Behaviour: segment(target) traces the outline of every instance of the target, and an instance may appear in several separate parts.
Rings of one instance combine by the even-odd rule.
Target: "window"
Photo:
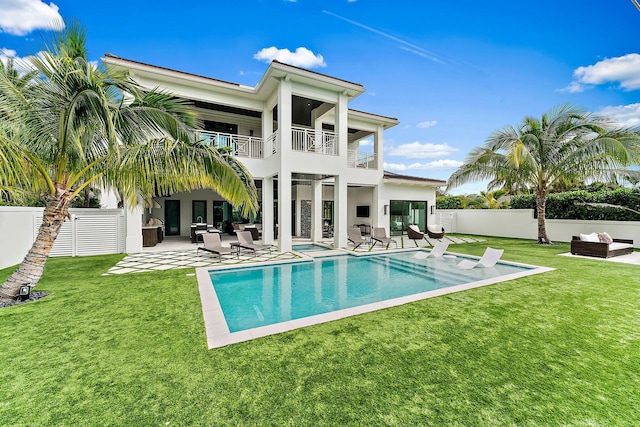
[[[207,205],[206,201],[198,200],[193,200],[192,203],[192,223],[207,223]]]

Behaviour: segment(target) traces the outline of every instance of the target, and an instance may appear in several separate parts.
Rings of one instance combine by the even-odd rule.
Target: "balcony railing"
[[[349,150],[347,157],[348,167],[355,168],[373,169],[377,169],[377,161],[375,153],[361,153],[357,150]]]
[[[315,129],[292,127],[292,150],[297,151],[316,153],[328,155],[337,155],[337,146],[335,133],[323,131],[316,133]],[[316,137],[317,133],[320,138],[319,142]]]
[[[217,148],[227,148],[231,154],[238,157],[259,158],[263,158],[263,142],[261,138],[249,136],[224,133],[217,132],[199,131],[197,135],[198,139],[204,143],[215,146]]]
[[[265,141],[265,157],[268,157],[272,155],[277,153],[279,151],[278,146],[279,140],[278,136],[278,132],[277,130],[269,136]]]

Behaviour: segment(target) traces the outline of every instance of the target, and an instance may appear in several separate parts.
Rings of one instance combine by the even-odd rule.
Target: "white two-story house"
[[[281,251],[291,250],[292,237],[303,237],[315,241],[333,239],[336,246],[347,247],[347,229],[357,224],[366,233],[373,227],[384,227],[392,235],[406,233],[407,225],[415,223],[422,229],[434,222],[435,190],[447,182],[388,173],[383,170],[384,131],[400,122],[395,118],[349,109],[349,102],[366,91],[362,85],[273,61],[255,88],[121,58],[107,54],[103,61],[108,65],[126,69],[140,85],[150,88],[159,87],[191,102],[203,124],[199,137],[206,143],[228,148],[233,155],[240,159],[254,177],[260,198],[260,215],[255,218],[239,218],[237,212],[214,191],[205,189],[156,197],[152,208],[145,209],[143,223],[151,217],[163,220],[166,235],[189,236],[192,223],[203,222],[225,230],[234,222],[252,221],[260,224],[264,243],[276,243]]]

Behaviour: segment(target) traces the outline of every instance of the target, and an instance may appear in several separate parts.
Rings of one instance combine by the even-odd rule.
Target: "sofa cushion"
[[[602,233],[597,233],[600,242],[609,244],[613,243],[613,240],[608,233],[604,232],[600,232]]]
[[[442,231],[442,225],[438,224],[434,224],[436,225],[427,225],[427,229],[432,233],[441,233]]]
[[[614,243],[609,244],[609,251],[612,251],[622,249],[633,248],[633,245],[628,243],[612,242]]]
[[[580,234],[580,239],[581,241],[598,243],[601,241],[600,240],[597,233],[595,232],[594,232],[590,234]]]
[[[407,227],[414,231],[418,233],[422,233],[421,232],[418,227],[417,225],[411,224],[413,225],[409,225],[409,227]]]

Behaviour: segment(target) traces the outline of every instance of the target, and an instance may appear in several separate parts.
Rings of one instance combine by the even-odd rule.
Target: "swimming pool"
[[[548,270],[530,266],[499,263],[496,267],[461,270],[455,266],[462,258],[414,259],[415,250],[376,255],[360,256],[346,255],[315,259],[311,261],[256,267],[249,267],[199,272],[199,281],[209,344],[211,348],[297,328],[422,299],[537,273]]]

